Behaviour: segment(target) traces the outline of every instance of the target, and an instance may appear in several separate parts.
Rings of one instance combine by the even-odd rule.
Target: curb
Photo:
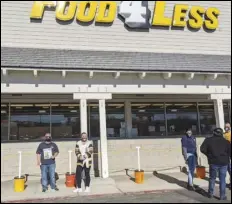
[[[147,191],[129,192],[116,193],[106,194],[100,194],[90,195],[87,197],[94,198],[105,196],[109,196],[126,195],[132,195],[149,194],[162,193],[174,191],[175,190],[147,190]],[[51,201],[59,199],[67,199],[76,197],[78,195],[71,195],[69,196],[62,196],[46,198],[36,199],[29,199],[11,200],[1,201],[1,203],[28,203],[44,201]],[[84,197],[87,195],[83,195],[80,197]]]

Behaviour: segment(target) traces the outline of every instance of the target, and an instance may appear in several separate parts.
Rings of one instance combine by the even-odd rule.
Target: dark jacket
[[[209,138],[206,138],[200,148],[201,152],[207,156],[209,165],[213,164],[216,165],[220,165],[225,166],[229,164],[231,155],[231,146],[229,142],[222,136],[215,136],[215,135]]]

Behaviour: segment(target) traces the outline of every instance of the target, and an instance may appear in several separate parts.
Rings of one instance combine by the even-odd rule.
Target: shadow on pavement
[[[130,179],[131,181],[135,182],[135,178],[134,178],[131,176],[130,176],[128,172],[129,172],[129,169],[125,169],[126,173],[126,174]]]
[[[163,180],[167,182],[172,184],[176,184],[182,188],[189,190],[187,188],[187,182],[182,181],[168,175],[159,173],[155,171],[154,170],[153,175],[156,176],[158,178]],[[203,189],[198,186],[194,185],[196,186],[194,186],[196,190],[194,191],[197,193],[205,197],[208,197],[208,193]]]

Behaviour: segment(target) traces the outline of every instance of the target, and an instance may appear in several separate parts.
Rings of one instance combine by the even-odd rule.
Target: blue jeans
[[[212,165],[210,165],[209,172],[210,179],[209,180],[209,193],[212,197],[214,193],[214,191],[215,183],[217,175],[217,172],[219,172],[219,183],[220,195],[220,199],[222,199],[226,197],[226,177],[228,166]]]
[[[231,161],[228,166],[228,172],[230,176],[230,186],[231,184]]]
[[[187,159],[188,163],[188,170],[189,168],[188,173],[188,184],[189,186],[193,186],[193,180],[196,167],[196,159],[195,155],[191,155],[189,156],[188,157],[188,161]]]
[[[42,185],[43,189],[47,189],[48,183],[48,178],[47,178],[48,176],[47,175],[49,174],[49,177],[51,189],[55,189],[56,185],[55,180],[55,166],[56,168],[55,164],[52,164],[48,165],[41,165],[42,182]]]

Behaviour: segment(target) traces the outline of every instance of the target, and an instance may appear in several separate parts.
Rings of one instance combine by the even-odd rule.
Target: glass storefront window
[[[125,121],[124,107],[124,103],[106,103],[106,119],[107,137],[125,137],[126,132]],[[97,103],[89,103],[88,106],[89,129],[89,135],[92,137],[100,137],[100,131],[99,112],[99,104]]]
[[[80,118],[79,103],[77,104],[52,104],[51,107],[51,131],[53,138],[79,138],[80,136]]]
[[[97,103],[89,103],[88,106],[88,114],[89,122],[88,120],[89,132],[89,136],[92,137],[100,137],[100,130],[99,113],[99,104]]]
[[[106,116],[107,132],[107,136],[110,137],[125,137],[126,135],[126,127],[125,120],[124,107],[124,103],[107,103],[106,106]]]
[[[214,128],[216,128],[216,124],[214,108],[214,104],[212,103],[200,103],[198,104],[199,108],[200,121],[201,133],[203,135],[208,135],[212,134]]]
[[[50,132],[50,104],[11,104],[10,111],[11,114],[10,119],[10,140],[28,140],[41,139],[44,135],[45,133]]]
[[[67,104],[54,103],[36,104],[16,104],[1,104],[1,141],[14,140],[35,140],[42,139],[45,133],[50,132],[54,138],[80,138],[80,114],[79,103]],[[206,103],[198,103],[199,115],[197,112],[197,103],[141,103],[135,102],[131,103],[132,119],[132,125],[131,136],[134,137],[139,136],[144,137],[167,136],[184,135],[187,128],[192,128],[194,134],[210,135],[216,126],[214,107],[213,101]],[[120,137],[126,137],[126,127],[124,102],[106,102],[106,119],[107,137],[117,138]],[[93,138],[100,137],[99,105],[97,101],[93,102],[88,102],[87,112],[88,116],[88,135]],[[224,108],[225,122],[231,122],[230,105],[229,101],[224,101]]]
[[[132,108],[132,127],[133,125],[132,132],[132,136],[161,136],[165,135],[166,130],[165,129],[165,123],[164,104],[162,103],[149,103],[151,104],[146,103],[142,104],[137,103],[133,103],[131,104]]]
[[[7,141],[8,139],[9,122],[9,105],[7,104],[1,104],[1,141]]]
[[[224,111],[224,115],[225,123],[229,122],[230,124],[231,122],[231,116],[230,111],[229,102],[224,102],[223,105]]]
[[[194,135],[195,135],[199,132],[198,129],[198,123],[197,108],[197,104],[195,103],[177,103],[173,104],[166,104],[166,111],[167,125],[167,129],[168,135],[184,135],[186,131],[187,128],[191,128]]]

